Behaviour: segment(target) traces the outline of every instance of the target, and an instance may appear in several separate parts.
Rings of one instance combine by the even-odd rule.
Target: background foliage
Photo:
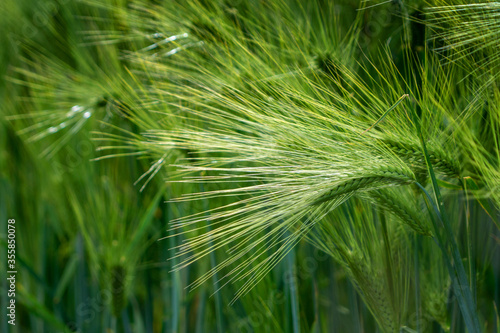
[[[17,220],[17,326],[11,327],[2,319],[1,332],[499,332],[500,283],[499,220],[500,194],[500,45],[499,2],[433,1],[241,1],[3,0],[0,5],[0,72],[1,118],[0,199],[1,262],[5,267],[7,218]],[[1,305],[4,310],[8,302],[6,276],[2,269]]]

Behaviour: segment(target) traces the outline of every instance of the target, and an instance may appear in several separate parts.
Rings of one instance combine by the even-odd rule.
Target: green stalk
[[[413,239],[414,247],[414,259],[415,281],[415,303],[416,325],[416,331],[419,332],[421,331],[420,324],[420,320],[421,316],[420,307],[421,300],[420,293],[420,281],[419,258],[418,253],[419,255],[420,241],[420,235],[415,235]]]
[[[195,332],[197,333],[201,333],[203,332],[203,328],[205,324],[205,315],[206,299],[206,295],[205,291],[201,291],[200,294],[199,299],[199,303],[196,315],[196,325]]]
[[[290,278],[288,288],[289,286],[290,298],[290,308],[292,317],[292,321],[293,325],[292,325],[294,333],[300,333],[299,310],[299,305],[297,292],[297,284],[294,263],[295,265],[295,253],[294,249],[291,249],[287,256],[286,264],[288,273]]]
[[[474,304],[477,304],[477,295],[475,286],[476,284],[476,278],[474,261],[473,252],[472,241],[473,243],[472,236],[472,232],[470,226],[470,206],[468,198],[468,194],[465,182],[461,182],[466,198],[466,230],[467,247],[468,259],[468,264],[470,283],[472,294],[474,300]]]
[[[216,319],[216,332],[220,333],[224,332],[224,329],[222,320],[223,316],[222,301],[221,296],[219,292],[219,280],[218,275],[219,274],[215,273],[212,278],[213,286],[214,284],[215,294],[213,295],[215,299]],[[217,262],[214,251],[212,251],[209,256],[210,256],[210,263],[212,268],[217,267]],[[210,207],[209,206],[208,200],[204,200],[203,203],[204,207],[204,211],[209,211]],[[207,227],[208,231],[211,231],[210,216],[207,216]],[[202,194],[205,190],[202,183],[200,183],[200,191]]]
[[[432,219],[436,235],[436,239],[441,249],[447,265],[452,282],[453,289],[458,301],[466,326],[470,333],[475,332],[480,332],[480,327],[472,294],[462,261],[444,205],[440,191],[425,143],[420,125],[420,121],[414,109],[412,115],[413,121],[420,139],[427,167],[431,180],[434,192],[434,201],[438,206],[434,206],[437,216],[441,224],[441,226],[436,223],[434,219]],[[421,188],[428,198],[430,203],[434,204],[432,199],[423,186],[418,183],[416,184]],[[417,102],[416,107],[418,110],[420,107]]]
[[[170,297],[165,300],[171,305],[172,313],[171,315],[172,319],[170,323],[170,330],[173,332],[179,332],[180,310],[182,308],[181,301],[181,291],[183,287],[181,282],[180,271],[172,271],[172,285],[170,288]],[[172,204],[168,201],[172,196],[170,187],[168,186],[165,199],[167,203],[167,213],[165,217],[168,226],[173,218],[172,217]],[[173,236],[173,232],[169,231],[169,247],[174,248],[178,243],[178,237]],[[173,268],[177,263],[177,258],[173,258],[172,263]]]
[[[380,217],[382,228],[386,258],[386,264],[388,284],[388,288],[390,297],[391,305],[394,309],[394,298],[395,300],[394,293],[393,272],[391,256],[391,249],[388,235],[386,218],[383,212],[380,215]]]

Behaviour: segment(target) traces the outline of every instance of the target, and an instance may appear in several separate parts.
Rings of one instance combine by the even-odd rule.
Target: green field
[[[0,4],[0,278],[1,332],[273,332],[424,332],[500,332],[500,2],[462,0],[234,0],[2,0]]]

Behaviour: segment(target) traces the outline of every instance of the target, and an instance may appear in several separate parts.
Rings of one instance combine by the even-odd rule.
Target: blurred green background
[[[144,128],[176,126],[153,113],[136,115],[133,110],[143,107],[134,70],[141,67],[128,54],[152,44],[141,35],[142,31],[156,32],[146,19],[161,1],[134,2],[117,0],[96,1],[48,0],[2,0],[0,4],[0,97],[0,187],[1,283],[0,300],[2,311],[0,332],[359,332],[378,332],[380,328],[343,266],[326,253],[307,242],[301,242],[247,295],[230,304],[237,288],[229,283],[221,289],[217,277],[192,291],[186,289],[191,282],[225,258],[225,253],[214,253],[179,271],[171,270],[180,261],[171,250],[187,237],[167,231],[170,221],[226,203],[207,200],[173,202],[169,200],[197,190],[192,184],[164,182],[171,170],[136,147],[131,153],[103,153],[103,147],[120,145],[119,135],[139,136]],[[404,21],[404,9],[414,11],[420,4],[416,2],[369,8],[360,16],[357,1],[339,1],[334,4],[318,0],[311,3],[312,8],[328,7],[334,13],[324,25],[332,25],[339,36],[346,33],[354,20],[363,20],[358,43],[368,56],[379,54],[380,43],[401,38],[404,24],[411,25],[413,57],[422,57],[425,38],[418,22]],[[487,221],[475,230],[473,255],[482,287],[477,294],[487,332],[500,332],[497,316],[500,303],[500,253],[498,249],[499,231],[477,201],[468,207],[475,221]],[[419,326],[421,332],[465,331],[457,304],[451,297],[446,282],[439,295],[432,295],[447,314],[441,321],[429,314],[409,316],[409,325]],[[4,314],[9,301],[5,267],[7,219],[16,219],[16,327],[9,325]],[[401,43],[390,43],[388,47],[395,63],[403,62],[404,52]],[[315,51],[321,65],[321,56],[328,57],[330,50]],[[439,250],[429,241],[428,249],[424,256]],[[179,151],[168,157],[174,161],[186,152]],[[243,13],[245,0],[234,4]],[[364,207],[346,207],[345,213]],[[162,107],[151,104],[149,110]],[[479,251],[483,243],[488,251]],[[316,45],[323,45],[319,37]],[[131,149],[123,144],[125,152]]]

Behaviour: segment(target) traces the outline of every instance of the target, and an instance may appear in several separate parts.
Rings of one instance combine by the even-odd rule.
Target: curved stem
[[[419,136],[428,170],[432,183],[434,194],[434,200],[421,184],[416,183],[423,191],[427,198],[428,203],[431,204],[440,222],[439,226],[430,213],[435,233],[435,238],[443,254],[452,282],[453,289],[463,316],[466,326],[469,332],[480,332],[480,325],[476,311],[476,307],[460,254],[449,219],[445,210],[444,204],[433,169],[420,126],[420,121],[415,110],[412,110],[413,121]],[[420,106],[416,103],[417,110]]]

